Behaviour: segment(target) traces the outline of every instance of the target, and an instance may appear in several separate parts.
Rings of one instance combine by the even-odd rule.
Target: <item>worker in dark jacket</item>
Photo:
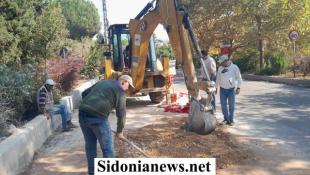
[[[119,77],[118,81],[108,80],[102,80],[97,83],[93,86],[89,92],[83,99],[79,108],[79,120],[80,124],[84,137],[85,143],[85,147],[86,155],[88,163],[88,174],[94,174],[94,159],[97,155],[96,146],[98,139],[104,158],[114,158],[114,147],[112,141],[112,135],[108,117],[113,108],[117,109],[116,110],[117,122],[117,126],[116,137],[120,139],[124,139],[123,132],[122,132],[125,124],[126,110],[126,96],[125,92],[129,87],[129,85],[133,87],[132,78],[128,75],[123,75]]]

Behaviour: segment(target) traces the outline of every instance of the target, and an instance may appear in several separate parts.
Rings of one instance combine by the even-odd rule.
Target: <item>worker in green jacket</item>
[[[98,139],[104,158],[114,158],[114,147],[112,141],[112,135],[108,117],[112,109],[116,109],[117,122],[117,126],[116,137],[120,139],[124,139],[123,132],[122,132],[125,124],[126,110],[126,95],[125,91],[131,86],[134,87],[132,82],[132,78],[128,75],[121,75],[118,80],[102,80],[95,84],[89,91],[87,95],[83,99],[79,108],[79,121],[84,137],[85,143],[85,147],[86,155],[88,163],[88,171],[89,175],[94,174],[94,159],[97,155],[97,148],[96,150],[97,141]]]

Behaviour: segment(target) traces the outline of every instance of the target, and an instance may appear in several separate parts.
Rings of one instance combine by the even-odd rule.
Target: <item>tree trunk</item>
[[[231,58],[231,56],[233,53],[234,49],[232,48],[234,48],[233,43],[233,39],[230,39],[229,41],[230,45],[230,49],[229,58]]]
[[[260,66],[260,70],[262,70],[264,66],[264,46],[263,39],[261,38],[259,38],[258,42],[259,52]]]
[[[262,24],[261,17],[259,16],[255,16],[256,22],[257,22],[258,38],[258,42],[259,58],[260,70],[262,70],[264,66],[264,44],[262,34]]]

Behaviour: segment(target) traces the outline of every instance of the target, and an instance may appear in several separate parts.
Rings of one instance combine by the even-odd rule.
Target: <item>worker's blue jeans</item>
[[[82,111],[79,111],[79,120],[80,126],[84,136],[85,144],[85,150],[88,163],[88,171],[89,175],[93,175],[94,173],[94,160],[97,156],[97,139],[99,143],[102,151],[102,153],[104,158],[114,158],[114,148],[112,140],[112,135],[110,125],[108,119],[108,117],[99,118],[97,117]]]
[[[58,114],[60,114],[62,119],[62,127],[63,129],[67,128],[67,121],[71,120],[68,110],[67,106],[63,104],[55,104],[51,110],[47,112],[52,116]]]
[[[222,111],[223,115],[224,115],[224,119],[229,122],[233,122],[234,118],[234,114],[235,100],[235,89],[233,88],[229,89],[225,89],[221,87],[220,90],[220,99]],[[228,100],[229,112],[227,109],[227,102]]]

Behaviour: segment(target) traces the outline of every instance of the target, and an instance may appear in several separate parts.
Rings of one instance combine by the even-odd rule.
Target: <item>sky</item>
[[[106,0],[108,21],[110,25],[115,24],[125,23],[129,23],[129,20],[133,18],[144,8],[147,3],[151,1],[152,0]],[[156,36],[161,39],[167,41],[168,37],[165,31],[162,26],[159,26],[155,31]],[[98,10],[100,18],[101,23],[103,24],[102,2],[102,0],[90,0],[94,3]]]

